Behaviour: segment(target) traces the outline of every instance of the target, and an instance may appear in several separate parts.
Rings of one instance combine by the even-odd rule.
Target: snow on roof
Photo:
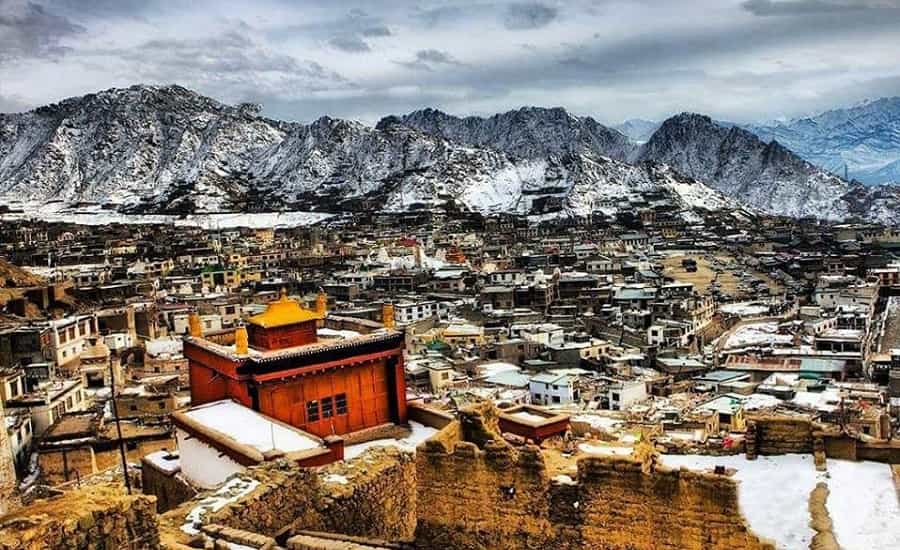
[[[392,446],[408,452],[414,452],[416,447],[434,434],[439,430],[414,421],[410,421],[411,433],[406,438],[398,439],[379,439],[358,444],[346,446],[344,450],[344,460],[350,460],[360,455],[369,449],[375,447],[379,447]]]
[[[222,433],[239,443],[253,447],[263,453],[278,449],[286,453],[305,450],[314,449],[320,446],[319,441],[298,430],[277,422],[244,406],[229,400],[222,400],[193,408],[183,413],[188,417]]]
[[[541,423],[546,421],[549,417],[539,415],[535,414],[525,411],[520,411],[511,413],[507,415],[516,419],[532,423]]]
[[[148,461],[161,471],[170,474],[180,471],[180,458],[178,453],[171,453],[165,449],[148,454],[142,458]]]
[[[749,302],[743,302],[739,303],[722,304],[719,309],[724,313],[741,316],[760,316],[769,313],[769,306],[764,304]]]
[[[503,372],[517,372],[521,370],[518,366],[510,363],[500,362],[496,362],[492,363],[488,363],[477,366],[483,377],[491,377]]]
[[[317,335],[321,337],[340,338],[352,338],[360,336],[362,334],[360,332],[352,330],[346,330],[331,329],[326,327],[317,329]]]
[[[793,341],[793,337],[789,334],[778,334],[778,327],[776,322],[765,322],[746,325],[739,328],[729,337],[725,345],[726,349],[736,348],[750,346],[779,345],[777,344],[790,345]]]
[[[159,339],[150,340],[145,342],[145,349],[147,353],[152,356],[160,356],[164,354],[175,355],[181,355],[183,348],[183,341],[179,338],[157,338]]]

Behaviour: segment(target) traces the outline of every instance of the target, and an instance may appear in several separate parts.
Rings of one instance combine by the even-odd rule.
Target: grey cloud
[[[291,56],[272,51],[248,37],[246,32],[229,31],[217,36],[191,40],[152,40],[128,49],[93,51],[92,55],[102,58],[113,56],[125,63],[119,70],[139,82],[160,83],[176,82],[230,102],[253,98],[265,93],[294,93],[345,88],[351,85],[344,77],[316,62],[299,60]]]
[[[392,36],[392,32],[390,28],[385,25],[374,25],[369,27],[362,29],[361,34],[368,37],[381,37]]]
[[[523,30],[540,28],[549,24],[558,17],[558,10],[554,7],[535,2],[532,3],[516,3],[508,6],[503,17],[503,23],[507,28],[515,30]]]
[[[435,49],[428,49],[424,50],[421,50],[416,53],[416,57],[419,61],[443,64],[460,64],[455,59],[446,52]]]
[[[420,6],[415,6],[412,16],[427,27],[433,27],[448,21],[454,21],[460,18],[464,11],[459,6],[445,6],[434,8],[424,8]]]
[[[335,48],[347,52],[354,53],[358,53],[371,51],[369,44],[356,35],[345,35],[333,37],[329,40],[329,44]]]
[[[746,0],[740,5],[743,9],[758,16],[783,16],[806,15],[864,10],[871,9],[897,8],[900,3],[890,0],[886,1],[846,0]]]
[[[409,61],[401,61],[395,62],[401,65],[411,69],[429,71],[433,71],[433,65],[464,65],[454,58],[447,52],[435,49],[426,49],[417,51],[413,60]]]
[[[26,58],[41,58],[61,56],[69,50],[61,44],[63,39],[83,33],[85,29],[67,18],[47,11],[42,5],[32,2],[12,1],[10,2],[0,2],[0,62]]]

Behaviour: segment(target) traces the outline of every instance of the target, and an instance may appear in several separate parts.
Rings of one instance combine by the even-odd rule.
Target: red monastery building
[[[254,410],[320,437],[345,434],[388,423],[407,423],[403,361],[404,334],[390,328],[369,333],[338,337],[320,337],[318,333],[326,317],[325,295],[320,294],[315,311],[303,307],[283,293],[281,298],[270,304],[265,312],[247,319],[247,326],[236,329],[234,345],[223,345],[202,338],[198,319],[192,323],[190,336],[185,338],[184,355],[189,361],[192,406],[231,398]]]

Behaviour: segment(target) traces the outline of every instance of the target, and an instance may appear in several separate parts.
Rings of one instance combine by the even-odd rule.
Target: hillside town
[[[900,452],[900,232],[885,226],[773,217],[742,209],[687,216],[659,197],[641,196],[611,215],[542,220],[526,216],[423,212],[334,216],[304,226],[255,228],[241,219],[226,227],[147,223],[86,225],[19,219],[0,221],[0,395],[6,427],[0,438],[1,548],[64,548],[45,542],[67,524],[82,537],[106,536],[107,548],[446,548],[503,547],[614,548],[808,548],[816,539],[819,548],[888,548],[898,541]],[[589,481],[596,476],[631,475],[640,476],[680,475],[680,489],[643,489],[646,506],[683,505],[683,531],[668,545],[646,542],[652,534],[614,527],[616,514],[626,514],[629,497],[611,501],[618,511],[596,512]],[[736,469],[740,485],[715,490],[733,500],[706,505],[690,491],[704,484],[730,483]],[[529,483],[512,474],[537,462],[547,492],[522,503]],[[784,492],[777,519],[765,516],[766,498],[751,499],[759,490]],[[831,495],[819,512],[829,521],[809,521],[817,485]],[[74,506],[90,516],[67,523],[56,515]],[[501,526],[504,507],[524,518],[518,526]],[[680,519],[657,515],[648,525],[668,529]],[[465,492],[473,515],[450,511]],[[721,506],[728,519],[709,519],[710,506]],[[753,460],[772,470],[751,478]],[[131,519],[117,523],[110,502]],[[859,495],[848,501],[846,486],[856,484]],[[687,467],[709,472],[689,479]],[[496,472],[490,460],[506,460]]]

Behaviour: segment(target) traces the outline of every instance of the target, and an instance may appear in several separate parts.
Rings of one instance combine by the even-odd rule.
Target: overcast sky
[[[175,1],[147,0],[0,0],[0,112],[23,110],[71,96],[137,83],[180,84],[226,102],[259,101],[269,117],[306,121],[325,114],[372,122],[385,115],[431,106],[456,114],[489,114],[526,105],[557,106],[613,124],[632,117],[659,119],[680,111],[695,111],[738,122],[798,116],[871,98],[900,95],[900,0],[632,0],[487,2],[386,0],[354,3],[337,0]]]

